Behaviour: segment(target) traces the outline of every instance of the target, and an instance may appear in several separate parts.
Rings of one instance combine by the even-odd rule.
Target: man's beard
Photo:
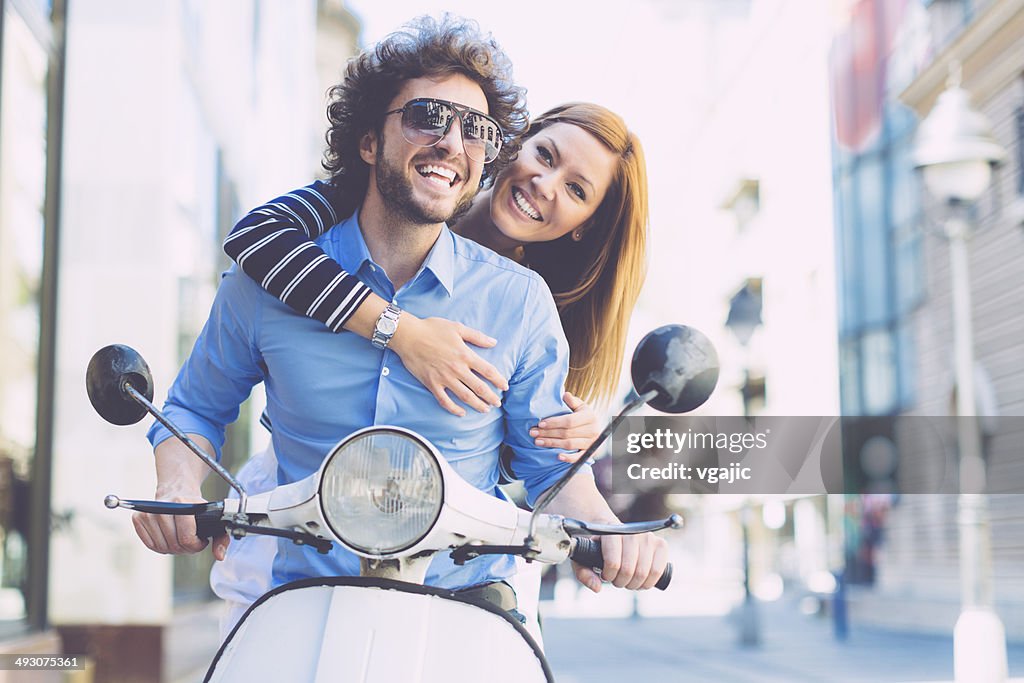
[[[380,194],[388,208],[414,225],[431,225],[439,223],[450,223],[465,214],[469,210],[476,191],[465,191],[451,212],[421,205],[414,200],[411,183],[400,170],[389,163],[383,154],[383,144],[378,146],[375,170],[375,180]]]

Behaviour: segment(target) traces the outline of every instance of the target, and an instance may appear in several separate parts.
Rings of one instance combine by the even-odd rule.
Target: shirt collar
[[[373,262],[359,225],[357,211],[343,221],[334,232],[337,234],[336,243],[338,247],[337,259],[340,265],[348,272],[356,275],[365,264],[372,264]]]
[[[453,291],[454,283],[454,265],[455,247],[454,238],[449,228],[445,225],[426,258],[420,272],[429,271],[444,288],[450,297]]]
[[[365,242],[359,223],[359,215],[357,211],[337,227],[338,262],[348,272],[356,275],[365,264],[375,264]],[[455,241],[452,233],[447,226],[442,226],[441,232],[413,280],[417,280],[423,272],[430,272],[451,297],[454,286],[455,256]]]

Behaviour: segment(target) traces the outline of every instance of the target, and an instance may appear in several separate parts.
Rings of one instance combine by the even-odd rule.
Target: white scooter
[[[614,419],[580,460],[538,502],[532,514],[481,491],[460,478],[432,444],[407,428],[374,425],[349,435],[330,451],[316,474],[249,498],[237,480],[154,408],[152,378],[143,358],[126,346],[108,346],[94,354],[86,377],[91,403],[104,419],[118,425],[133,424],[150,412],[237,491],[240,498],[194,505],[107,497],[104,504],[154,514],[195,514],[199,537],[209,538],[227,531],[236,537],[252,533],[278,536],[325,553],[337,542],[362,558],[360,577],[337,576],[303,579],[272,589],[251,606],[221,647],[207,673],[205,681],[358,681],[371,683],[485,681],[517,683],[554,680],[543,652],[505,605],[423,584],[432,556],[447,551],[458,564],[486,554],[520,555],[530,561],[557,563],[570,559],[598,569],[602,564],[600,544],[588,536],[639,533],[682,525],[678,515],[659,521],[617,525],[592,524],[542,512],[625,416],[647,402],[662,412],[690,411],[706,401],[718,379],[718,357],[706,337],[690,327],[666,326],[647,335],[634,353],[631,375],[639,396]],[[671,579],[670,564],[656,587],[664,590]]]

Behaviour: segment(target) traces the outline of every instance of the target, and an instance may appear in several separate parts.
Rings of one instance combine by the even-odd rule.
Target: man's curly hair
[[[406,81],[420,77],[436,78],[460,73],[479,84],[486,98],[490,116],[498,122],[504,134],[505,141],[496,160],[485,167],[482,182],[492,178],[513,158],[519,148],[518,139],[528,126],[524,89],[513,84],[511,61],[490,34],[483,34],[476,22],[445,13],[439,21],[429,16],[418,17],[370,48],[349,60],[342,82],[329,89],[327,145],[323,162],[335,192],[334,204],[347,215],[355,211],[363,201],[368,185],[369,167],[359,155],[359,141],[366,132],[381,129],[387,108]]]

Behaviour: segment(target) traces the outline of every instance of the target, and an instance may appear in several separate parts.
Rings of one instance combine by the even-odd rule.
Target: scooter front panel
[[[359,585],[310,585],[308,580],[273,591],[256,603],[227,639],[206,680],[249,683],[260,680],[283,680],[322,683],[329,681],[447,683],[489,681],[514,683],[551,681],[544,656],[523,629],[503,613],[458,600],[446,591],[392,581],[341,578],[329,581],[359,582]]]

